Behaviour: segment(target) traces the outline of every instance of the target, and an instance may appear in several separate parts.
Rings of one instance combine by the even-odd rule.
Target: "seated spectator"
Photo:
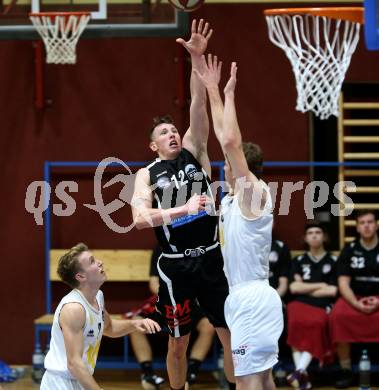
[[[284,317],[286,315],[284,303],[286,301],[288,289],[288,281],[291,265],[291,255],[289,249],[281,240],[273,239],[269,256],[269,282],[270,286],[276,289],[283,302]],[[274,380],[277,386],[287,386],[286,375],[283,366],[282,358],[286,355],[288,347],[286,341],[287,337],[286,324],[279,340],[279,361],[273,369]]]
[[[351,367],[350,342],[379,342],[379,247],[377,219],[373,211],[361,210],[356,215],[356,227],[359,237],[344,247],[339,257],[337,270],[339,291],[341,296],[338,300],[331,314],[332,341],[336,344],[337,352],[341,368],[341,374],[336,383],[336,388],[345,388],[350,386],[353,378]]]
[[[291,262],[291,256],[290,252],[288,248],[281,240],[272,239],[271,251],[269,255],[269,282],[271,287],[275,288],[282,299],[284,298],[287,293],[288,289],[288,277],[290,272]]]
[[[206,357],[212,344],[215,332],[213,327],[203,313],[199,306],[195,313],[196,323],[195,328],[198,332],[198,336],[194,342],[191,349],[188,361],[187,376],[187,381],[191,386],[196,380],[200,366]],[[131,334],[130,338],[133,349],[142,371],[141,382],[143,388],[149,390],[159,389],[159,387],[164,381],[164,379],[156,375],[152,367],[153,356],[151,346],[145,334]],[[159,288],[159,279],[157,267],[157,263],[161,252],[159,247],[155,247],[151,258],[149,286],[151,293],[155,295],[147,301],[138,313],[143,317],[149,315],[155,311],[155,297],[157,296]]]
[[[293,295],[293,300],[287,305],[288,325],[288,343],[292,348],[295,371],[287,377],[289,384],[302,390],[309,390],[312,386],[306,370],[314,357],[322,364],[333,358],[332,345],[329,334],[329,313],[337,295],[336,266],[336,258],[325,250],[324,245],[327,236],[323,227],[316,221],[309,221],[305,229],[305,242],[309,248],[309,251],[295,258],[292,263],[290,290]]]

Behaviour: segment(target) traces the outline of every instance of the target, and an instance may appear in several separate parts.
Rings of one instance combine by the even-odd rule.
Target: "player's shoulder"
[[[341,254],[347,254],[351,253],[355,250],[358,249],[359,245],[358,241],[356,240],[355,240],[351,242],[346,244],[343,248],[341,252]]]
[[[284,246],[284,242],[280,240],[276,240],[278,239],[274,240],[274,242],[279,248],[283,248]]]
[[[302,254],[297,256],[294,258],[295,261],[300,262],[306,259],[306,254]]]
[[[347,245],[348,248],[351,249],[355,249],[357,247],[358,243],[359,242],[355,240],[355,241],[352,242]]]
[[[102,290],[99,290],[96,297],[97,297],[98,301],[99,299],[101,303],[104,304],[104,294]]]
[[[139,169],[138,170],[136,173],[136,179],[141,179],[146,182],[148,182],[150,179],[150,169],[149,171],[148,167],[143,167]]]
[[[148,172],[155,167],[155,168],[158,167],[161,160],[160,158],[155,158],[155,159],[149,162],[148,162],[146,166],[139,169],[138,172],[142,170],[146,170]]]
[[[60,310],[59,317],[61,320],[69,322],[75,322],[80,321],[84,318],[85,318],[86,313],[85,315],[86,310],[83,304],[79,302],[68,302],[64,304],[63,304]]]
[[[59,325],[62,329],[70,329],[75,332],[80,332],[84,328],[86,321],[86,310],[83,304],[76,302],[69,302],[64,304],[61,309],[58,317]]]

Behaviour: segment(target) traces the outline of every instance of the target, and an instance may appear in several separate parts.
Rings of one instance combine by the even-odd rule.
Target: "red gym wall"
[[[46,96],[52,103],[43,110],[38,111],[34,106],[34,75],[32,42],[26,41],[0,41],[0,103],[2,108],[1,141],[2,190],[0,195],[2,207],[2,267],[0,289],[1,305],[0,338],[0,358],[10,363],[30,363],[33,346],[33,319],[45,312],[44,266],[44,231],[25,210],[24,204],[26,188],[33,180],[43,180],[43,161],[97,161],[112,155],[124,160],[147,160],[153,157],[148,148],[147,132],[153,115],[171,113],[182,130],[188,122],[187,108],[181,109],[175,103],[178,93],[179,66],[174,60],[180,51],[174,39],[116,39],[79,41],[78,64],[74,66],[46,66]],[[215,32],[208,49],[224,61],[222,86],[226,79],[230,62],[234,59],[239,64],[237,95],[239,122],[245,139],[253,140],[262,145],[266,160],[309,160],[308,116],[295,111],[295,85],[289,64],[283,52],[269,42],[261,5],[205,5],[193,15],[198,18],[203,17],[210,21]],[[93,248],[150,248],[155,244],[152,231],[139,232],[135,230],[124,235],[116,234],[106,228],[98,215],[84,207],[82,203],[93,203],[92,177],[81,168],[76,176],[73,170],[58,171],[53,177],[54,181],[78,179],[79,193],[73,195],[77,203],[77,212],[71,217],[54,217],[52,235],[54,248],[64,248],[82,240]],[[290,216],[277,218],[276,227],[280,237],[296,250],[300,247],[300,237],[305,219],[301,196],[293,195]],[[363,41],[354,57],[348,76],[349,81],[378,81],[379,55],[365,51]],[[108,308],[118,311],[131,305],[125,302],[133,290],[133,297],[140,294],[142,299],[147,294],[145,285],[114,285],[109,287],[112,292]],[[268,180],[307,180],[307,170],[278,170],[269,172]],[[212,160],[222,159],[216,139],[211,135],[209,143],[209,153]],[[129,218],[129,211],[126,207],[116,214],[116,220],[121,223]]]

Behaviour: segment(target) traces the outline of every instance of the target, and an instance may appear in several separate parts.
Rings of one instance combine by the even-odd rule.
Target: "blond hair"
[[[88,247],[83,243],[79,243],[73,247],[65,254],[60,258],[58,266],[57,272],[62,281],[69,285],[71,288],[75,288],[79,286],[79,283],[75,276],[80,270],[80,265],[78,259],[83,252],[88,251]]]

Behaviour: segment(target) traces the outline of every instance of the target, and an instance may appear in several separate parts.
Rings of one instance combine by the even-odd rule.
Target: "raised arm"
[[[199,161],[210,176],[210,165],[207,153],[207,144],[209,133],[209,123],[206,104],[206,91],[204,86],[194,74],[195,69],[202,73],[202,62],[201,57],[205,52],[210,38],[212,34],[212,29],[209,29],[209,23],[204,23],[203,19],[198,23],[194,20],[191,27],[191,37],[189,41],[185,41],[180,38],[176,41],[183,45],[190,54],[192,66],[190,86],[191,90],[190,122],[190,126],[183,138],[183,146],[191,152]]]
[[[245,157],[243,152],[241,132],[238,123],[235,105],[235,90],[237,79],[237,66],[234,61],[231,66],[230,78],[227,83],[224,90],[225,97],[224,116],[223,125],[224,127],[222,139],[222,146],[232,170],[233,175],[236,179],[236,193],[240,188],[239,204],[244,215],[248,217],[254,217],[259,215],[266,202],[266,191],[263,187],[262,182],[250,171]]]
[[[213,56],[210,54],[208,54],[208,63],[203,55],[201,59],[202,63],[202,73],[195,69],[194,72],[206,88],[208,93],[210,103],[213,125],[214,130],[217,138],[221,146],[222,144],[223,122],[224,108],[219,89],[219,85],[221,74],[222,62],[218,62],[217,56]]]
[[[62,330],[67,357],[67,367],[71,374],[80,384],[85,390],[102,390],[96,382],[90,372],[89,372],[82,359],[84,347],[84,342],[83,329],[85,325],[85,310],[79,303],[69,303],[64,305],[60,314],[60,326]]]
[[[249,170],[242,148],[242,138],[240,129],[238,123],[235,105],[235,90],[237,79],[236,80],[237,72],[237,66],[234,61],[231,65],[230,77],[224,89],[225,98],[224,117],[223,116],[224,127],[222,141],[222,146],[226,153],[235,178],[240,178],[242,177],[247,178],[252,181],[259,181]]]
[[[152,208],[153,196],[150,183],[149,171],[145,168],[141,168],[137,173],[135,183],[135,188],[131,204],[132,208],[133,220],[138,230],[139,229],[149,228],[171,223],[176,218],[187,215],[196,214],[200,211],[206,209],[206,205],[210,200],[204,195],[194,195],[189,199],[185,205],[167,209]]]
[[[144,319],[131,320],[123,319],[112,319],[106,310],[105,312],[104,321],[104,335],[114,338],[124,336],[135,331],[140,331],[138,332],[152,334],[160,331],[161,329],[159,325],[154,321],[148,318]]]

